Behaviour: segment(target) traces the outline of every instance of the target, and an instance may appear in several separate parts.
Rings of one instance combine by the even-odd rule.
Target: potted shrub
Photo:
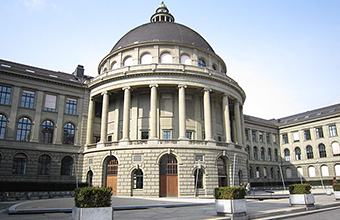
[[[246,214],[246,198],[245,200],[246,191],[245,187],[218,187],[220,188],[215,188],[215,208],[218,215],[222,215],[231,214],[234,216],[245,216]]]
[[[340,183],[335,183],[337,184],[333,184],[334,196],[336,200],[340,200]]]
[[[72,219],[77,220],[82,220],[105,219],[113,219],[113,208],[111,205],[112,188],[96,187],[84,187],[82,188],[77,188],[75,191],[75,196],[74,198],[75,202],[75,206],[72,211]]]
[[[291,184],[293,185],[289,185],[289,194],[290,192],[289,199],[290,203],[292,206],[297,205],[303,205],[310,206],[314,206],[315,200],[314,201],[314,196],[311,192],[311,185],[309,184]]]

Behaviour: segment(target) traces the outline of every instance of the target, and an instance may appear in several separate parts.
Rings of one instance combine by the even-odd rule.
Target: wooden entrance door
[[[219,157],[217,161],[218,177],[218,183],[219,187],[227,187],[228,185],[227,171],[227,167],[226,163],[224,159],[220,157],[220,159]]]
[[[117,191],[117,183],[118,165],[118,160],[114,157],[113,157],[108,160],[106,168],[106,187],[111,187],[112,189],[112,194],[115,195],[116,195]]]
[[[163,197],[169,196],[170,197],[177,197],[178,195],[178,175],[177,168],[178,166],[176,158],[172,155],[167,154],[163,156],[160,163],[160,196]]]

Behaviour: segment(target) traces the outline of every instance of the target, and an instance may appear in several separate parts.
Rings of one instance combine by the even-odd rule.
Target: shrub
[[[289,185],[289,193],[292,194],[310,194],[311,192],[311,185],[309,184],[291,184],[293,185]]]
[[[336,183],[338,184],[333,184],[333,190],[336,191],[340,191],[340,183]]]
[[[228,199],[232,200],[237,199],[244,199],[246,194],[246,188],[244,187],[218,187],[220,188],[215,188],[215,199]]]
[[[111,205],[112,188],[96,187],[85,187],[81,188],[77,188],[75,191],[75,199],[74,197],[75,202],[75,206],[79,208],[85,208],[106,207],[110,207]]]

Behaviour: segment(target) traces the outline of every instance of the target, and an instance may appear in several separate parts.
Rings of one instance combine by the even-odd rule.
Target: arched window
[[[143,173],[141,169],[135,169],[132,173],[133,189],[143,189]]]
[[[201,189],[205,188],[203,186],[203,173],[202,169],[199,169],[198,174],[197,176],[197,170],[196,168],[194,173],[195,185],[195,189],[197,185],[197,189]]]
[[[259,167],[256,167],[256,178],[260,178],[260,171]]]
[[[322,165],[321,168],[321,172],[322,176],[327,177],[329,176],[329,170],[327,165]]]
[[[251,157],[250,152],[250,147],[249,144],[246,148],[246,150],[248,154],[248,158],[250,161]]]
[[[5,138],[5,134],[7,121],[6,117],[4,115],[0,114],[0,139],[4,139]]]
[[[258,160],[258,151],[256,145],[253,149],[254,160]]]
[[[261,149],[261,159],[264,160],[265,160],[265,151],[263,147]]]
[[[172,63],[172,58],[171,54],[166,52],[167,53],[162,53],[160,57],[160,62],[163,63]]]
[[[152,62],[152,55],[148,53],[146,53],[142,55],[141,58],[141,64],[151,64]]]
[[[340,176],[340,164],[336,164],[334,167],[335,171],[335,175],[338,176]]]
[[[69,156],[66,156],[62,159],[61,164],[61,175],[72,176],[73,164],[73,158]]]
[[[31,128],[31,120],[25,117],[21,118],[20,118],[18,122],[17,133],[16,140],[19,141],[24,141],[28,142],[29,140]]]
[[[242,176],[243,176],[242,171],[243,170],[239,170],[238,173],[239,183],[239,185],[240,187],[243,181]]]
[[[93,173],[90,169],[87,173],[86,182],[88,186],[92,186]]]
[[[117,62],[115,60],[111,65],[111,69],[115,69],[119,67]]]
[[[325,145],[321,143],[320,145],[319,143],[319,154],[320,158],[324,158],[327,157],[326,150],[326,149]]]
[[[213,63],[212,68],[215,72],[217,69],[216,65],[214,64]]]
[[[268,151],[267,153],[268,155],[268,160],[271,161],[272,161],[272,155],[271,148],[268,148],[267,152]]]
[[[249,178],[253,178],[253,171],[251,165],[249,168]]]
[[[41,142],[46,143],[52,143],[53,139],[54,125],[52,121],[48,120],[47,120],[42,123],[41,134]]]
[[[303,168],[301,167],[297,167],[297,173],[298,177],[303,177]]]
[[[12,170],[12,174],[19,174],[24,175],[26,173],[27,157],[26,155],[22,153],[17,153],[13,158]]]
[[[275,148],[274,153],[275,161],[278,161],[278,150],[276,149]]]
[[[73,124],[71,123],[66,123],[64,126],[64,133],[63,140],[63,144],[74,144],[74,140],[75,128]]]
[[[281,173],[280,168],[277,168],[277,177],[280,178],[281,178]]]
[[[125,58],[123,64],[124,62],[124,66],[132,66],[133,64],[133,59],[130,55],[129,57]]]
[[[224,187],[228,186],[228,165],[224,157],[219,157],[217,161],[218,180],[219,186],[220,187]]]
[[[286,168],[286,178],[292,178],[292,172],[291,168]]]
[[[298,146],[297,148],[296,146],[295,151],[296,160],[301,160],[301,150]]]
[[[290,153],[289,149],[286,148],[284,151],[285,161],[290,161]]]
[[[316,177],[315,167],[311,166],[309,168],[308,166],[309,177]]]
[[[340,146],[338,142],[333,142],[332,144],[333,156],[340,156]]]
[[[267,168],[265,166],[263,169],[263,174],[264,178],[267,178]]]
[[[191,65],[191,58],[187,55],[183,54],[185,55],[181,55],[181,64],[190,65]]]
[[[49,155],[43,154],[45,155],[41,155],[38,160],[38,175],[50,175],[51,165],[51,157]]]
[[[204,60],[200,58],[198,61],[198,66],[201,67],[206,67],[206,64]]]
[[[314,158],[313,154],[313,150],[312,146],[308,145],[306,148],[307,155],[307,159],[313,159]]]

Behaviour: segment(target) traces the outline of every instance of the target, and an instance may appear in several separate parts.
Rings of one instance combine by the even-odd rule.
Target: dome
[[[156,10],[155,14],[152,15],[150,20],[151,22],[137,27],[133,29],[123,36],[116,44],[111,51],[110,54],[114,53],[117,50],[137,43],[156,42],[154,41],[163,42],[174,42],[187,44],[197,46],[210,51],[214,52],[212,48],[206,40],[199,34],[195,31],[181,24],[175,23],[174,18],[169,11],[163,1],[160,6]]]

